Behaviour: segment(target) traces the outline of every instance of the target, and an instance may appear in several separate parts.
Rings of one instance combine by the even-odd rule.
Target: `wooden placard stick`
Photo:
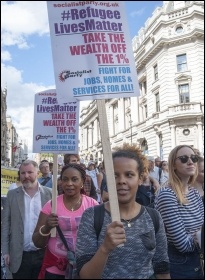
[[[57,182],[58,166],[58,156],[57,154],[53,154],[53,172],[52,181],[53,179],[52,184],[52,213],[56,213],[57,207]],[[51,237],[56,237],[56,228],[53,228],[51,231]]]
[[[102,145],[104,157],[103,156],[105,168],[107,184],[109,196],[110,208],[112,221],[121,221],[120,216],[118,200],[116,188],[116,184],[114,176],[114,172],[112,156],[109,134],[108,126],[107,117],[105,106],[105,101],[104,99],[102,100],[97,100],[97,106],[99,119],[99,123],[101,136]]]

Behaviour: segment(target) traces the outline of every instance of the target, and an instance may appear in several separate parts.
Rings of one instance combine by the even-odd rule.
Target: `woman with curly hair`
[[[147,208],[139,204],[135,200],[136,194],[140,180],[147,169],[147,161],[145,157],[135,145],[124,144],[123,147],[116,148],[112,155],[116,185],[112,187],[116,189],[118,198],[120,215],[121,221],[112,221],[110,211],[110,201],[90,209],[86,209],[82,216],[77,235],[76,252],[76,258],[77,270],[81,279],[146,279],[153,278],[170,279],[169,272],[169,262],[167,252],[167,244],[164,226],[160,215],[155,209]],[[98,236],[96,234],[94,214],[98,207],[104,207],[102,226]]]
[[[161,215],[165,225],[168,243],[168,252],[170,263],[170,271],[171,279],[202,279],[203,275],[200,263],[199,245],[197,239],[204,221],[204,208],[202,200],[199,193],[195,188],[191,187],[195,181],[198,173],[197,163],[199,158],[192,147],[187,145],[178,145],[170,152],[168,160],[169,176],[168,184],[164,187],[160,188],[159,192],[155,200],[155,206]]]

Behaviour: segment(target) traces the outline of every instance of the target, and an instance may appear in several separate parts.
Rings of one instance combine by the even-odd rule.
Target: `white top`
[[[32,240],[32,236],[37,223],[40,212],[42,208],[41,202],[41,198],[39,186],[39,182],[38,185],[38,190],[32,198],[25,192],[24,187],[23,190],[25,195],[24,196],[25,213],[24,222],[24,251],[32,251],[37,249],[34,244]]]
[[[155,165],[153,170],[150,170],[149,175],[153,178],[157,180],[158,182],[160,181],[160,186],[161,185],[166,181],[168,180],[165,178],[163,170],[162,171],[160,180],[159,181],[159,168],[156,166]]]
[[[97,178],[97,173],[95,168],[94,170],[88,171],[90,170],[86,170],[86,174],[90,176],[91,177],[93,182],[96,189],[96,192],[99,188]],[[97,198],[98,196],[97,200],[100,204],[101,200],[101,196],[97,191]]]

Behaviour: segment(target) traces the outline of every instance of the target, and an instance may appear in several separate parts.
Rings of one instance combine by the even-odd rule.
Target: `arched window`
[[[144,139],[141,144],[141,149],[143,154],[146,155],[148,154],[148,145],[146,139]]]
[[[176,33],[178,33],[178,34],[183,32],[183,27],[182,26],[178,26],[176,29]]]

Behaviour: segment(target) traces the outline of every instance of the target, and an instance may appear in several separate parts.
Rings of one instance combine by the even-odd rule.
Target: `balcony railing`
[[[183,104],[179,104],[172,106],[169,107],[168,116],[173,116],[190,115],[188,114],[196,115],[202,113],[201,103],[185,103]]]

